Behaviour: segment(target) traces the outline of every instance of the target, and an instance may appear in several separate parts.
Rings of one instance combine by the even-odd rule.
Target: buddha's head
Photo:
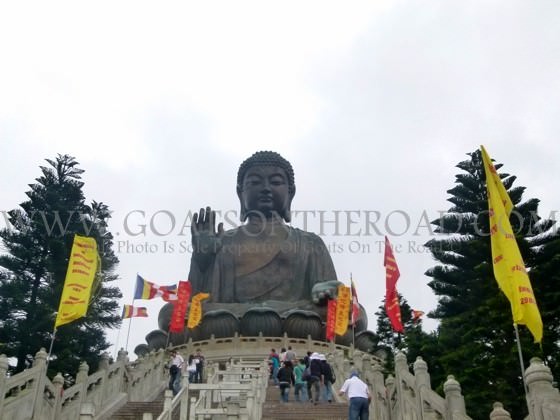
[[[255,153],[240,165],[237,178],[237,193],[240,200],[241,208],[240,218],[243,222],[252,214],[267,218],[277,215],[283,218],[286,222],[290,222],[290,206],[296,190],[294,179],[294,172],[291,164],[278,153],[269,151],[261,151]]]

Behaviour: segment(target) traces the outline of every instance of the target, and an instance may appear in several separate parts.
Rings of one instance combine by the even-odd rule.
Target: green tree
[[[42,175],[31,185],[27,194],[28,199],[20,204],[20,208],[6,213],[10,223],[0,233],[6,253],[0,256],[0,351],[18,359],[16,371],[20,371],[26,367],[28,358],[36,353],[40,347],[48,348],[67,270],[69,256],[75,234],[94,237],[97,241],[101,262],[87,316],[71,323],[59,327],[53,349],[53,356],[49,366],[50,372],[76,373],[80,360],[85,360],[92,368],[96,368],[99,354],[110,346],[105,337],[105,329],[119,327],[120,317],[117,311],[121,294],[118,288],[108,284],[118,278],[113,272],[118,260],[112,249],[112,236],[107,230],[107,222],[110,217],[110,210],[105,204],[93,201],[89,206],[85,201],[81,176],[84,171],[78,167],[78,163],[73,157],[59,154],[55,160],[46,159],[48,165],[40,167]]]
[[[509,301],[499,289],[493,274],[490,244],[487,197],[484,171],[480,151],[469,153],[470,159],[461,162],[456,166],[463,171],[456,176],[456,186],[448,191],[453,206],[440,218],[433,222],[437,236],[426,244],[435,259],[440,263],[427,271],[426,275],[432,278],[429,285],[438,297],[438,307],[428,316],[441,320],[438,334],[442,368],[449,374],[453,374],[462,386],[468,413],[474,418],[487,418],[494,401],[501,401],[514,418],[523,418],[527,412]],[[500,174],[515,207],[511,221],[521,253],[528,269],[540,275],[530,277],[541,307],[552,309],[552,300],[558,308],[558,292],[554,297],[538,293],[544,288],[559,288],[553,285],[542,285],[546,274],[558,268],[558,259],[546,267],[542,264],[548,254],[558,255],[557,236],[553,229],[556,221],[541,219],[538,215],[538,199],[532,199],[521,202],[525,187],[512,187],[516,178],[507,174]],[[519,327],[526,367],[530,357],[541,354],[540,348],[533,344],[527,328]],[[545,341],[550,335],[550,326],[545,319]],[[503,165],[495,165],[498,170]]]

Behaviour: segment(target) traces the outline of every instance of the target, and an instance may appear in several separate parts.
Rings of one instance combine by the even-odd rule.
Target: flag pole
[[[113,359],[116,360],[118,353],[118,346],[120,339],[120,335],[122,328],[122,324],[121,322],[121,327],[119,328],[115,344],[114,345],[115,349],[114,351],[114,355]]]
[[[354,303],[353,301],[354,297],[352,293],[351,313],[352,329],[352,345],[354,349],[355,347],[355,326],[356,320],[353,315],[354,313],[354,308],[353,310]],[[350,271],[350,274],[351,286],[353,283],[352,273]]]
[[[133,317],[130,317],[130,319],[128,327],[127,336],[125,346],[125,351],[129,352],[128,351],[128,345],[130,332],[132,320]],[[133,308],[135,300],[136,290],[135,291],[132,300],[131,305]],[[136,276],[137,280],[139,275],[137,271],[137,278]]]
[[[531,404],[528,403],[528,389],[525,377],[525,369],[523,360],[522,351],[519,334],[517,323],[513,323],[514,328],[518,353],[521,370],[522,377],[525,394],[527,404],[529,412],[530,418],[534,419],[531,407]]]
[[[49,350],[46,363],[48,367],[48,365],[52,352],[53,347],[56,333],[57,330],[55,325],[51,337],[50,347],[49,345]]]

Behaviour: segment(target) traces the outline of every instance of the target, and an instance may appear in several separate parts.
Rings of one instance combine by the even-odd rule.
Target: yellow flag
[[[349,317],[351,296],[351,292],[349,287],[342,285],[338,286],[338,293],[336,309],[335,334],[339,335],[343,335],[347,332]]]
[[[187,324],[187,328],[191,329],[197,327],[201,321],[202,315],[202,308],[201,301],[206,299],[210,297],[210,294],[206,293],[197,293],[192,299]]]
[[[86,315],[91,292],[98,265],[98,260],[97,245],[94,238],[86,237],[75,235],[64,285],[55,324],[55,328],[73,321]]]
[[[526,325],[532,334],[536,343],[542,342],[543,325],[529,278],[516,241],[509,219],[513,206],[510,198],[485,149],[481,145],[481,151],[483,159],[487,183],[490,223],[491,245],[494,274],[499,286],[510,301],[514,324]]]

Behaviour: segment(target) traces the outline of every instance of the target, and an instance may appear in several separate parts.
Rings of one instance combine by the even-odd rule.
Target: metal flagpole
[[[352,286],[353,282],[352,273],[350,273],[351,286],[351,290],[354,290],[354,293],[352,293],[351,311],[352,329],[352,345],[355,349],[355,325],[356,321],[354,318],[354,309],[353,311],[354,305],[354,295],[355,291],[353,287]]]
[[[116,360],[118,353],[118,346],[120,339],[120,335],[122,328],[122,323],[120,328],[119,328],[116,340],[114,347],[115,347],[114,354],[114,355],[113,359]]]
[[[126,342],[125,347],[125,349],[128,353],[128,344],[130,332],[131,326],[132,321],[133,317],[130,317],[130,319],[127,334]],[[132,308],[134,305],[136,292],[136,288],[135,290],[131,304]],[[137,272],[137,280],[139,275]]]
[[[47,367],[50,360],[54,343],[56,332],[57,331],[56,326],[55,326],[52,333],[51,340],[49,348],[49,350],[46,362],[47,365]]]
[[[519,360],[520,364],[525,395],[530,417],[532,419],[534,418],[531,407],[531,404],[529,404],[528,395],[528,389],[527,384],[525,378],[525,369],[523,359],[518,327],[516,323],[513,324],[514,327],[517,345]]]

